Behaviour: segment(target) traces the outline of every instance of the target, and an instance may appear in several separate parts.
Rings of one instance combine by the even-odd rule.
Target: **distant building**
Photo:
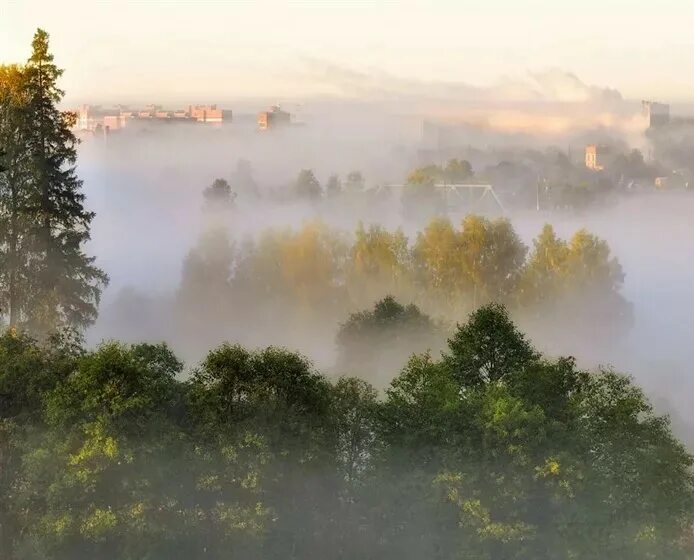
[[[258,128],[261,130],[266,130],[289,124],[291,123],[291,116],[289,112],[284,111],[278,106],[273,106],[270,110],[258,113],[257,120]]]
[[[206,106],[208,105],[200,106],[194,106],[190,105],[188,109],[189,116],[199,122],[212,123],[223,123],[223,111],[217,108],[217,105]]]
[[[119,130],[124,127],[124,123],[120,116],[121,115],[105,115],[102,121],[102,125],[104,129],[107,133],[114,131]]]
[[[604,170],[607,163],[607,159],[610,154],[610,150],[609,147],[602,145],[587,145],[585,149],[585,166],[589,169],[596,171]]]
[[[670,123],[670,105],[651,101],[642,101],[642,115],[646,118],[649,128],[656,128],[666,126]]]
[[[105,109],[100,106],[83,105],[76,111],[77,115],[75,126],[76,130],[94,132],[98,130],[112,131],[123,128],[125,121],[118,108],[110,109]]]
[[[79,130],[89,130],[94,127],[90,127],[90,117],[89,113],[90,107],[89,105],[83,105],[76,111],[77,115],[77,119],[75,127]]]
[[[224,120],[231,121],[231,111],[225,111],[218,109],[216,105],[208,106],[195,106],[191,105],[186,109],[172,111],[163,109],[161,105],[150,104],[141,109],[134,110],[122,105],[109,109],[105,109],[100,106],[83,105],[76,110],[75,130],[98,133],[106,133],[124,128],[129,122],[146,121],[153,123],[187,122],[192,123],[198,122],[205,123],[220,123]]]

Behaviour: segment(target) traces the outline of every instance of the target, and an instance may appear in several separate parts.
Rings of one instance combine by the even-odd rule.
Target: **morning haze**
[[[385,2],[378,5],[310,2],[165,3],[11,2],[0,8],[0,545],[10,559],[376,558],[419,559],[691,558],[694,553],[694,431],[692,362],[694,162],[694,93],[687,23],[692,8],[671,0],[648,12],[622,2],[587,1],[571,7],[539,0],[522,4],[499,0],[481,5],[464,2]]]

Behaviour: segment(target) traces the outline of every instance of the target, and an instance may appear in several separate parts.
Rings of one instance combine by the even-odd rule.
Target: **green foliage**
[[[321,198],[322,194],[322,189],[312,170],[308,169],[302,169],[299,173],[294,185],[294,191],[297,197],[310,200],[316,200]]]
[[[251,164],[248,160],[240,159],[237,162],[236,167],[231,176],[231,183],[233,192],[247,198],[256,198],[260,196],[259,188],[253,176],[253,172]]]
[[[409,238],[401,231],[359,224],[352,237],[319,222],[308,222],[296,229],[270,229],[240,243],[232,241],[222,227],[206,231],[184,260],[177,299],[177,330],[185,334],[183,343],[196,345],[238,336],[238,324],[249,332],[269,333],[276,342],[296,347],[306,342],[305,333],[320,340],[351,312],[367,308],[390,294],[398,301],[415,304],[420,311],[444,324],[452,324],[484,304],[501,302],[529,333],[549,335],[553,346],[568,352],[574,348],[573,336],[592,344],[614,344],[631,326],[631,306],[621,293],[624,275],[606,242],[582,230],[567,241],[558,238],[550,226],[545,226],[529,252],[508,220],[468,215],[458,225],[441,218],[432,220],[415,238]],[[447,333],[441,332],[437,342],[423,339],[414,345],[413,351],[438,350]],[[387,378],[405,362],[387,363]],[[567,315],[573,318],[570,330],[562,327],[561,320]],[[353,354],[349,362],[358,365]],[[601,334],[595,341],[596,328]]]
[[[416,272],[417,284],[428,291],[435,309],[448,308],[457,314],[466,312],[490,301],[507,301],[512,297],[525,263],[526,249],[508,221],[504,219],[491,221],[475,215],[465,217],[458,231],[447,219],[433,220],[418,237],[413,249],[413,259]]]
[[[655,415],[643,393],[626,377],[611,371],[590,373],[578,370],[571,358],[549,360],[540,356],[511,322],[504,307],[492,304],[476,311],[455,333],[442,360],[427,354],[413,356],[382,397],[365,380],[344,377],[330,383],[301,356],[275,347],[254,351],[226,344],[210,352],[187,380],[179,379],[182,365],[165,345],[109,343],[87,353],[69,333],[42,344],[10,330],[0,337],[0,388],[4,396],[0,427],[0,542],[5,558],[84,559],[99,557],[131,559],[312,558],[559,559],[612,557],[616,559],[688,558],[694,515],[694,478],[692,458],[672,436],[667,419]],[[408,328],[406,317],[417,323],[426,317],[387,298],[366,316],[365,327]]]
[[[426,358],[412,362],[394,382],[384,405],[387,442],[391,443],[387,462],[405,460],[409,467],[407,487],[412,487],[411,477],[432,482],[426,496],[439,488],[443,501],[455,507],[459,540],[451,539],[445,524],[439,529],[442,541],[454,547],[440,557],[489,558],[602,558],[606,551],[615,558],[686,558],[683,539],[691,525],[693,489],[692,458],[669,433],[667,420],[654,415],[643,394],[626,378],[609,371],[595,374],[577,371],[572,359],[542,360],[510,322],[504,309],[491,305],[476,312],[450,341],[450,352],[438,363]],[[674,497],[672,481],[676,479],[683,493]],[[432,542],[425,554],[436,558],[438,551]],[[403,535],[416,530],[412,521],[402,530]]]
[[[369,304],[389,293],[400,298],[412,298],[412,262],[407,239],[401,230],[390,232],[374,224],[367,229],[360,223],[356,231],[345,273],[348,292],[351,300],[360,306]]]
[[[471,315],[468,323],[458,328],[449,342],[450,353],[445,355],[444,360],[451,372],[462,388],[471,388],[483,384],[494,383],[514,373],[518,372],[538,356],[523,335],[511,321],[505,308],[497,304],[491,304],[477,310]]]
[[[346,322],[340,326],[336,339],[339,353],[338,367],[343,370],[353,371],[364,377],[375,379],[380,375],[387,377],[393,369],[403,363],[405,358],[415,352],[423,352],[438,346],[442,331],[441,327],[435,323],[414,304],[404,306],[400,304],[390,295],[375,304],[372,310],[358,312],[351,314]]]
[[[516,298],[528,325],[551,335],[546,339],[558,347],[567,346],[570,342],[563,341],[561,329],[551,329],[551,317],[555,314],[572,317],[574,326],[570,336],[582,335],[592,340],[594,344],[609,344],[632,325],[632,307],[619,292],[624,280],[624,274],[618,261],[611,253],[606,242],[584,230],[579,230],[567,241],[558,238],[551,226],[545,225],[541,233],[534,241],[534,247],[524,268],[518,276]]]
[[[33,39],[31,56],[24,67],[3,67],[0,73],[0,142],[6,150],[7,171],[0,182],[0,259],[4,262],[0,276],[0,294],[11,325],[27,328],[36,335],[46,336],[63,326],[83,327],[95,321],[101,290],[108,280],[106,274],[94,265],[94,258],[83,253],[83,246],[89,239],[93,214],[84,208],[84,195],[81,191],[82,184],[75,172],[77,140],[71,130],[75,114],[61,112],[57,107],[64,96],[57,83],[63,71],[54,64],[49,48],[47,33],[39,28]]]
[[[212,184],[203,191],[203,196],[205,200],[206,207],[211,210],[220,209],[220,210],[232,208],[237,195],[226,180],[218,178],[214,180]]]
[[[347,175],[344,187],[345,192],[350,193],[358,193],[364,190],[365,184],[365,179],[360,171],[352,171]]]
[[[446,181],[450,183],[460,183],[466,181],[468,181],[474,177],[474,173],[471,165],[467,160],[450,159],[443,170],[443,175]]]
[[[194,248],[188,253],[183,262],[180,283],[177,296],[177,311],[184,328],[180,329],[189,336],[197,333],[213,339],[218,324],[229,316],[230,309],[232,268],[236,252],[224,229],[214,227],[203,234]]]

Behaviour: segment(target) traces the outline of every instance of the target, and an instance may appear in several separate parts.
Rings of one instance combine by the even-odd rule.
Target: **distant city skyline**
[[[618,90],[625,99],[654,98],[675,102],[694,102],[694,43],[690,30],[694,6],[683,0],[663,0],[648,8],[622,0],[584,0],[579,3],[503,0],[443,2],[278,2],[262,1],[225,4],[210,2],[110,2],[6,0],[0,11],[0,63],[23,62],[28,56],[34,28],[41,27],[51,34],[51,46],[59,65],[66,70],[62,83],[67,103],[156,101],[173,105],[182,102],[214,103],[252,98],[295,99],[329,96],[367,97],[382,90],[381,80],[407,90],[411,84],[469,84],[485,90],[511,84],[528,79],[528,73],[545,73],[549,68],[576,75],[583,84]]]

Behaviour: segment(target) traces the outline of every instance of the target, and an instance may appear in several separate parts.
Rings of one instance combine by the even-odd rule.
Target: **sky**
[[[575,74],[587,84],[618,89],[625,98],[654,98],[675,102],[694,102],[694,36],[691,32],[694,4],[691,0],[663,0],[643,6],[628,0],[518,0],[340,1],[336,0],[284,2],[265,0],[249,2],[162,1],[0,0],[0,64],[26,60],[33,32],[39,26],[48,31],[57,63],[66,70],[62,83],[67,102],[192,101],[201,103],[247,98],[303,98],[346,94],[324,68],[337,68],[435,84],[440,82],[472,84],[483,88],[530,73],[558,69]]]

